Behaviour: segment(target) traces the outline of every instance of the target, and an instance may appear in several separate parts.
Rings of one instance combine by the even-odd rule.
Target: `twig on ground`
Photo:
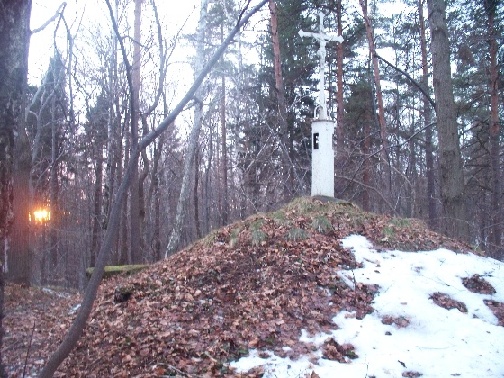
[[[26,375],[26,370],[27,366],[33,339],[34,332],[36,324],[34,320],[29,342],[27,349],[26,358],[25,356],[25,361],[23,369],[23,373],[22,377],[24,378]]]

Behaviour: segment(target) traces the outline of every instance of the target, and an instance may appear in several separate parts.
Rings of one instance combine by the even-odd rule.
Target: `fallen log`
[[[110,266],[105,266],[104,271],[103,278],[105,279],[115,275],[121,275],[119,274],[130,275],[136,273],[148,267],[150,265],[143,265],[137,264],[139,265],[132,265]],[[86,270],[86,278],[90,278],[94,270],[94,267],[88,267]]]

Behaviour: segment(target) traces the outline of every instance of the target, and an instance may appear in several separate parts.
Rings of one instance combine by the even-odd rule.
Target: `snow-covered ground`
[[[418,373],[425,377],[504,377],[504,327],[498,325],[497,319],[482,300],[487,299],[498,302],[504,302],[504,263],[491,259],[468,254],[458,254],[445,249],[418,252],[386,251],[376,251],[368,240],[361,236],[353,235],[342,240],[342,245],[355,253],[356,260],[363,263],[363,268],[339,272],[350,287],[357,283],[378,284],[380,288],[372,305],[375,311],[358,321],[353,313],[341,312],[333,319],[339,328],[330,334],[322,334],[309,337],[303,329],[301,340],[321,347],[324,341],[332,337],[339,344],[352,344],[358,357],[345,363],[324,359],[319,348],[310,355],[294,360],[279,357],[270,352],[267,358],[260,357],[257,350],[251,350],[249,355],[231,364],[240,372],[245,372],[251,368],[262,365],[265,369],[265,377],[306,377],[313,372],[321,377],[342,377],[349,378],[414,376]],[[463,284],[462,279],[476,274],[490,283],[497,292],[493,294],[480,294],[469,291]],[[455,309],[447,310],[434,303],[430,296],[438,292],[447,294],[453,299],[464,303],[467,308],[467,314]],[[399,319],[398,323],[387,325],[382,322],[384,318]]]

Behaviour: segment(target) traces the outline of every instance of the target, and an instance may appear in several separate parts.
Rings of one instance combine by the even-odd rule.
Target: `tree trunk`
[[[110,54],[110,65],[108,75],[108,82],[109,104],[107,126],[107,142],[106,165],[106,171],[105,184],[103,190],[103,208],[104,220],[103,229],[106,229],[112,201],[114,195],[115,185],[116,169],[118,165],[117,147],[120,143],[120,132],[118,131],[120,123],[119,101],[116,93],[117,87],[117,40],[112,31],[112,48]],[[114,8],[113,6],[114,17],[117,18],[118,8],[117,0],[114,0]]]
[[[0,349],[0,378],[8,378],[3,361],[2,355],[3,347],[3,334],[4,336],[3,320],[5,316],[4,312],[5,292],[5,279],[3,269],[4,257],[6,252],[5,249],[6,242],[6,238],[2,236],[0,239],[0,252],[2,264],[0,271]],[[0,164],[4,163],[2,161]],[[1,231],[5,231],[5,229]]]
[[[484,0],[484,4],[488,20],[487,28],[488,28],[489,47],[490,63],[490,81],[489,85],[490,89],[490,163],[492,175],[492,184],[491,203],[492,211],[491,216],[492,220],[492,224],[490,236],[490,255],[498,259],[502,259],[504,255],[501,238],[502,232],[502,209],[500,208],[501,186],[500,151],[500,133],[499,110],[498,104],[499,98],[499,68],[497,62],[497,55],[498,51],[497,40],[497,33],[495,29],[495,17],[497,1],[493,0]]]
[[[337,82],[337,92],[336,96],[337,106],[336,142],[336,161],[337,175],[342,175],[343,163],[345,154],[344,111],[344,90],[343,86],[344,82],[343,73],[343,58],[344,48],[343,43],[336,43],[337,55],[337,72],[336,76]],[[337,25],[338,35],[343,35],[342,12],[342,0],[337,0],[336,5]],[[336,186],[336,194],[342,190],[342,186],[337,183]]]
[[[132,263],[128,240],[128,209],[129,197],[127,192],[122,205],[121,220],[121,229],[119,237],[118,260],[119,265],[127,265]],[[125,126],[124,128],[125,132],[123,138],[125,141],[123,150],[117,155],[121,158],[123,154],[125,159],[120,159],[121,161],[119,165],[117,178],[119,183],[120,178],[124,176],[125,167],[127,167],[130,157],[130,136]],[[128,116],[126,114],[125,124],[127,124]]]
[[[228,181],[227,172],[228,168],[227,149],[227,136],[226,113],[226,85],[224,71],[222,69],[221,80],[220,116],[221,134],[221,162],[220,166],[221,170],[221,191],[222,195],[221,210],[221,225],[226,225],[229,220],[229,210],[228,187]],[[221,23],[221,44],[224,38],[224,23]],[[198,179],[196,176],[195,187],[197,187]],[[223,65],[224,67],[224,58],[222,60]]]
[[[175,223],[172,230],[166,250],[165,255],[167,257],[173,254],[177,249],[180,240],[182,229],[182,225],[186,216],[187,210],[187,205],[190,194],[191,172],[197,147],[198,141],[203,119],[203,91],[199,87],[195,93],[194,125],[189,136],[188,145],[184,163],[183,178],[182,185],[177,205]],[[195,75],[199,75],[204,65],[205,55],[204,45],[207,20],[207,14],[208,0],[201,0],[200,16],[197,33],[197,42],[195,66]]]
[[[228,167],[227,154],[227,149],[226,106],[226,98],[225,77],[223,73],[221,76],[221,90],[222,90],[220,106],[221,139],[221,179],[222,197],[221,220],[221,225],[226,225],[229,220],[229,211],[228,188],[228,184],[227,171]],[[197,180],[194,185],[197,186]]]
[[[5,242],[10,232],[14,216],[13,207],[14,192],[13,187],[14,143],[14,131],[19,127],[21,122],[24,92],[26,88],[28,65],[28,57],[30,30],[31,0],[3,0],[1,4],[2,21],[0,23],[0,247],[0,373],[0,377],[7,377],[4,367],[1,354],[3,347],[4,288],[5,284],[3,271]]]
[[[443,206],[443,232],[452,237],[468,238],[468,226],[466,220],[464,197],[464,184],[463,167],[460,150],[457,126],[450,62],[450,47],[446,22],[446,5],[445,0],[428,0],[429,22],[431,34],[431,47],[433,71],[433,81],[436,105],[441,191],[441,198]]]
[[[141,26],[141,7],[143,0],[135,0],[134,23],[133,58],[131,68],[131,77],[132,81],[131,94],[132,101],[131,112],[131,149],[135,150],[138,145],[140,113],[140,104],[139,100],[140,90],[140,78],[141,64],[140,60],[141,56],[140,52]],[[132,184],[130,190],[130,247],[131,259],[133,264],[141,263],[143,256],[141,248],[141,227],[139,173],[137,167],[133,173]]]
[[[359,0],[363,14],[369,51],[371,56],[373,68],[373,73],[378,111],[378,121],[380,129],[380,134],[382,142],[381,156],[382,160],[384,177],[385,177],[384,197],[388,198],[390,194],[391,184],[391,173],[389,165],[388,152],[388,135],[384,112],[384,108],[380,74],[378,58],[375,53],[376,51],[374,39],[374,31],[371,19],[368,14],[367,5],[367,0]]]
[[[160,211],[161,197],[159,187],[159,177],[160,173],[158,168],[162,150],[163,148],[163,143],[161,138],[158,143],[157,150],[155,152],[153,172],[153,184],[152,182],[154,193],[154,231],[153,235],[155,256],[156,261],[162,259],[161,252],[161,242],[160,238],[161,222],[161,209]]]
[[[138,184],[139,188],[139,215],[140,233],[139,246],[140,250],[145,252],[144,235],[145,220],[147,211],[145,200],[145,179],[149,176],[150,170],[150,161],[147,154],[147,152],[145,149],[141,151],[141,156],[143,164],[143,168],[139,176],[139,180]],[[143,135],[147,135],[148,131],[147,115],[141,114],[142,123]],[[145,261],[146,257],[143,253],[140,258]]]
[[[99,245],[101,237],[102,213],[102,201],[103,167],[103,149],[100,141],[94,140],[98,147],[95,152],[95,177],[93,206],[92,229],[92,235],[90,257],[90,266],[94,268],[96,261],[96,257],[98,253],[100,245]],[[101,136],[96,137],[101,139]]]
[[[371,169],[372,171],[370,154],[371,148],[371,132],[370,134],[371,127],[370,127],[373,123],[373,117],[369,109],[364,116],[364,122],[363,129],[364,132],[363,149],[362,149],[364,161],[363,170],[363,183],[364,185],[362,199],[362,207],[364,211],[371,211],[370,197],[371,177]]]
[[[150,247],[151,247],[153,260],[157,261],[161,259],[161,244],[160,237],[161,215],[161,210],[160,206],[161,202],[161,195],[159,181],[160,172],[159,171],[159,163],[161,159],[164,142],[164,138],[159,138],[154,148],[152,163],[152,170],[150,173],[151,177],[147,201],[147,206],[152,206],[152,213],[151,222],[153,222],[152,237]],[[165,117],[168,112],[165,111]]]
[[[210,127],[209,138],[208,142],[207,165],[205,172],[205,185],[204,206],[205,232],[208,233],[212,229],[210,213],[211,213],[211,191],[212,181],[211,183],[212,175],[211,175],[214,156],[213,139],[213,129],[211,125]]]
[[[281,61],[281,54],[278,27],[277,8],[275,0],[269,0],[270,21],[274,60],[275,91],[278,107],[278,115],[279,113],[278,125],[283,159],[283,191],[284,201],[288,202],[291,197],[291,192],[293,188],[293,175],[291,161],[289,157],[290,144],[289,139],[289,130],[287,116],[287,106],[285,96],[285,92]]]
[[[423,113],[424,125],[427,127],[425,131],[426,168],[427,184],[428,221],[429,228],[436,230],[438,226],[437,215],[435,180],[434,158],[433,137],[433,133],[432,126],[429,126],[432,120],[432,115],[431,106],[427,97],[423,95]],[[421,83],[423,90],[427,93],[429,93],[429,71],[427,49],[425,21],[423,10],[425,0],[419,0],[418,5],[419,12],[420,38],[422,69],[422,74]]]
[[[196,163],[194,166],[194,186],[193,191],[194,213],[194,221],[196,238],[199,239],[202,237],[201,229],[200,225],[199,200],[198,188],[199,184],[200,172],[199,168],[201,164],[200,152],[200,148],[201,147],[197,146],[195,159]],[[226,202],[224,202],[224,206],[227,206]]]
[[[50,178],[49,190],[50,206],[51,215],[49,233],[49,270],[52,276],[52,280],[56,280],[58,277],[58,257],[59,251],[58,230],[57,223],[58,225],[59,211],[58,212],[59,204],[59,187],[58,176],[59,148],[57,139],[58,135],[56,115],[56,109],[55,96],[53,96],[51,110],[51,155]]]
[[[7,273],[7,280],[13,282],[21,284],[29,285],[31,280],[32,256],[30,245],[30,233],[29,216],[31,204],[30,184],[31,166],[32,168],[31,160],[30,143],[27,135],[23,127],[20,127],[18,136],[15,141],[15,158],[14,178],[13,182],[14,188],[14,209],[15,217],[7,255],[6,267]]]

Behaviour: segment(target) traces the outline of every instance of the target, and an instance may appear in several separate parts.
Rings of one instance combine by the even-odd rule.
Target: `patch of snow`
[[[68,315],[72,315],[76,313],[77,313],[77,312],[80,308],[81,307],[81,303],[79,303],[71,307],[68,313]]]
[[[321,377],[349,377],[382,376],[400,377],[406,371],[417,372],[429,377],[461,376],[466,377],[504,377],[504,327],[499,326],[496,318],[482,300],[487,299],[504,303],[504,262],[469,254],[458,254],[442,248],[431,251],[410,252],[394,251],[376,251],[368,240],[362,236],[352,235],[342,240],[342,246],[354,252],[357,262],[363,262],[363,268],[338,272],[351,288],[354,282],[369,284],[378,284],[380,288],[373,303],[374,312],[359,320],[350,312],[341,312],[333,319],[339,328],[330,334],[321,334],[310,337],[303,329],[300,341],[309,342],[319,348],[310,355],[294,360],[277,356],[272,352],[267,352],[268,358],[260,358],[257,350],[251,350],[249,355],[231,364],[239,372],[245,372],[254,367],[262,365],[266,368],[264,377],[301,377],[313,371]],[[346,364],[321,358],[322,354],[320,347],[331,336],[340,344],[351,343],[359,357]],[[472,293],[464,287],[461,279],[479,274],[497,290],[496,294],[484,294]],[[463,313],[456,309],[447,310],[436,305],[428,296],[437,292],[445,293],[455,300],[465,303],[468,313]],[[409,323],[405,328],[381,323],[384,316],[407,319]],[[319,361],[313,365],[314,359]]]
[[[62,298],[67,298],[71,295],[69,293],[61,292],[62,291],[57,291],[47,287],[42,287],[41,291],[44,293]]]

